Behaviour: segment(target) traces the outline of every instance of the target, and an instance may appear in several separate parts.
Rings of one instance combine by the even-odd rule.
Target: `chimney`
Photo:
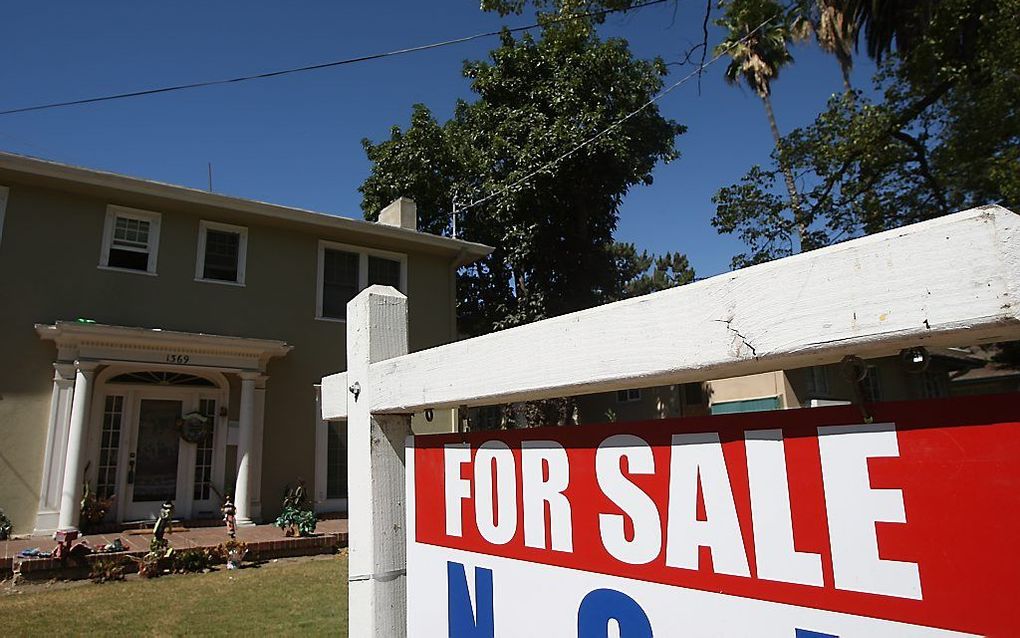
[[[392,202],[381,211],[379,215],[378,222],[383,224],[417,231],[417,216],[416,205],[414,201],[405,197],[400,197]]]

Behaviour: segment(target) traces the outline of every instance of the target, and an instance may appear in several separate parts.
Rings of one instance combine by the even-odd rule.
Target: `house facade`
[[[856,400],[854,386],[840,363],[693,383],[628,390],[577,397],[579,423],[591,423],[612,420],[626,421],[811,407],[851,403]],[[893,401],[941,397],[965,393],[959,381],[972,375],[984,368],[986,361],[965,349],[939,348],[928,351],[928,359],[922,369],[907,365],[899,355],[866,360],[867,372],[861,384],[861,394],[865,402]]]
[[[394,286],[408,296],[411,351],[451,342],[456,336],[456,269],[489,253],[489,247],[417,232],[415,204],[405,198],[392,203],[375,223],[273,205],[24,157],[0,153],[0,382],[0,506],[14,522],[16,534],[77,527],[83,490],[112,503],[106,521],[121,522],[152,519],[165,499],[174,501],[178,519],[217,517],[224,496],[233,494],[240,522],[271,519],[278,514],[284,489],[303,479],[319,510],[343,510],[346,504],[346,457],[342,424],[323,423],[317,410],[316,385],[324,375],[346,369],[345,303],[370,283]],[[451,427],[453,416],[437,414],[431,428]]]

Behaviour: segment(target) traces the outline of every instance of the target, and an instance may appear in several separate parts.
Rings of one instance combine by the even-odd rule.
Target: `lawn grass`
[[[149,580],[133,578],[127,581],[102,584],[89,583],[49,590],[43,584],[20,587],[21,593],[0,593],[0,636],[74,635],[167,636],[204,635],[238,635],[253,638],[281,635],[347,635],[347,559],[344,555],[311,559],[283,560],[253,568],[231,571],[221,568],[215,573],[166,576]]]

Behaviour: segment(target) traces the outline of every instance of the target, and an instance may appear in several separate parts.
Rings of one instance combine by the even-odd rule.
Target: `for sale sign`
[[[863,424],[857,408],[838,407],[595,426],[416,437],[408,451],[408,634],[412,637],[573,637],[762,636],[787,638],[909,636],[1020,636],[1020,400],[1007,396],[875,405],[873,423]]]

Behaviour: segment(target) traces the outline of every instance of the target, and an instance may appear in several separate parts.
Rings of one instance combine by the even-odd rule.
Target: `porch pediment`
[[[141,328],[72,321],[58,321],[54,324],[36,324],[35,329],[40,338],[54,342],[58,349],[58,359],[63,361],[88,360],[99,362],[126,362],[241,370],[264,370],[270,358],[284,356],[294,347],[283,341],[164,330],[157,328]]]

